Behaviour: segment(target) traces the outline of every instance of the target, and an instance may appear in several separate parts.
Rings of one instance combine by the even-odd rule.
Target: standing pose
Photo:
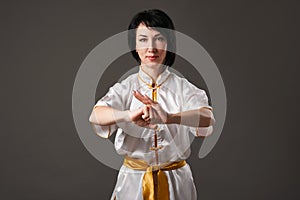
[[[119,172],[116,185],[112,195],[112,199],[123,200],[197,200],[197,194],[190,168],[186,161],[190,154],[190,142],[188,134],[192,133],[196,136],[207,136],[211,134],[214,121],[212,109],[208,104],[208,99],[205,91],[196,87],[184,78],[179,77],[167,69],[173,65],[175,57],[175,41],[174,26],[169,16],[159,10],[155,9],[141,12],[134,16],[129,26],[128,42],[134,58],[140,63],[139,72],[128,77],[120,83],[117,83],[109,89],[108,93],[96,103],[89,119],[96,133],[102,137],[107,138],[118,129],[115,139],[115,148],[117,153],[124,156],[124,162]]]

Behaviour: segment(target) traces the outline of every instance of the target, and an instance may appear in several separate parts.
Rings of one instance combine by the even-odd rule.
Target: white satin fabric
[[[108,138],[116,129],[115,148],[118,154],[122,155],[126,155],[133,158],[146,160],[151,165],[157,165],[156,160],[156,155],[158,155],[158,164],[162,165],[169,162],[184,160],[188,158],[190,154],[190,140],[190,136],[209,136],[212,132],[212,126],[205,128],[199,128],[191,127],[175,124],[160,124],[157,133],[157,145],[162,148],[156,153],[150,148],[154,146],[154,130],[137,126],[132,123],[117,123],[119,124],[108,126],[101,126],[96,124],[92,124],[95,131],[101,137]],[[205,91],[198,88],[184,79],[169,71],[167,66],[164,71],[158,78],[156,83],[161,86],[157,91],[157,102],[169,113],[176,113],[196,109],[203,107],[211,108],[208,104],[208,99]],[[151,89],[144,83],[152,84],[152,79],[140,68],[139,72],[130,76],[120,83],[117,83],[109,89],[108,93],[97,102],[95,106],[108,106],[120,110],[131,110],[145,106],[133,96],[132,91],[136,90],[151,97],[152,93]],[[116,197],[117,200],[142,200],[142,179],[145,172],[130,169],[123,165],[120,170],[112,198]],[[168,178],[170,196],[170,200],[196,200],[197,196],[192,174],[188,164],[183,167],[172,171],[165,171]],[[138,78],[138,74],[144,80],[142,81]],[[188,135],[190,131],[193,135]]]

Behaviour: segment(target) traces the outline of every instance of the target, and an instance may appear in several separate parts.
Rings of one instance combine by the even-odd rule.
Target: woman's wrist
[[[179,113],[167,113],[167,117],[166,124],[175,124],[173,123],[177,124],[180,124],[181,117]]]
[[[113,117],[115,122],[117,123],[120,122],[127,122],[131,121],[130,116],[130,111],[126,110],[125,111],[115,110],[113,113]]]
[[[120,122],[132,122],[131,115],[131,111],[129,110],[124,110],[126,111],[121,111],[120,115],[121,117]]]

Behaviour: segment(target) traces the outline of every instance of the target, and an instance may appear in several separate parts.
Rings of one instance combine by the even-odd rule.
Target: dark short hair
[[[141,61],[139,56],[135,49],[136,49],[136,30],[138,26],[142,23],[143,24],[147,27],[150,27],[160,32],[167,40],[167,51],[165,60],[163,64],[168,66],[172,66],[175,60],[176,42],[176,40],[174,32],[175,28],[173,23],[170,17],[164,12],[160,10],[156,9],[152,9],[150,10],[146,10],[138,13],[134,16],[129,25],[128,30],[128,44],[132,54],[135,59],[140,63]],[[134,32],[129,30],[134,29]],[[163,29],[158,29],[161,28]]]

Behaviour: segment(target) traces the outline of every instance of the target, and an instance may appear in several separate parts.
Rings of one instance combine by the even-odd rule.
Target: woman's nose
[[[153,40],[149,40],[148,49],[148,51],[155,51],[156,49],[155,41]]]
[[[148,49],[155,49],[156,48],[155,41],[156,40],[149,40]]]

